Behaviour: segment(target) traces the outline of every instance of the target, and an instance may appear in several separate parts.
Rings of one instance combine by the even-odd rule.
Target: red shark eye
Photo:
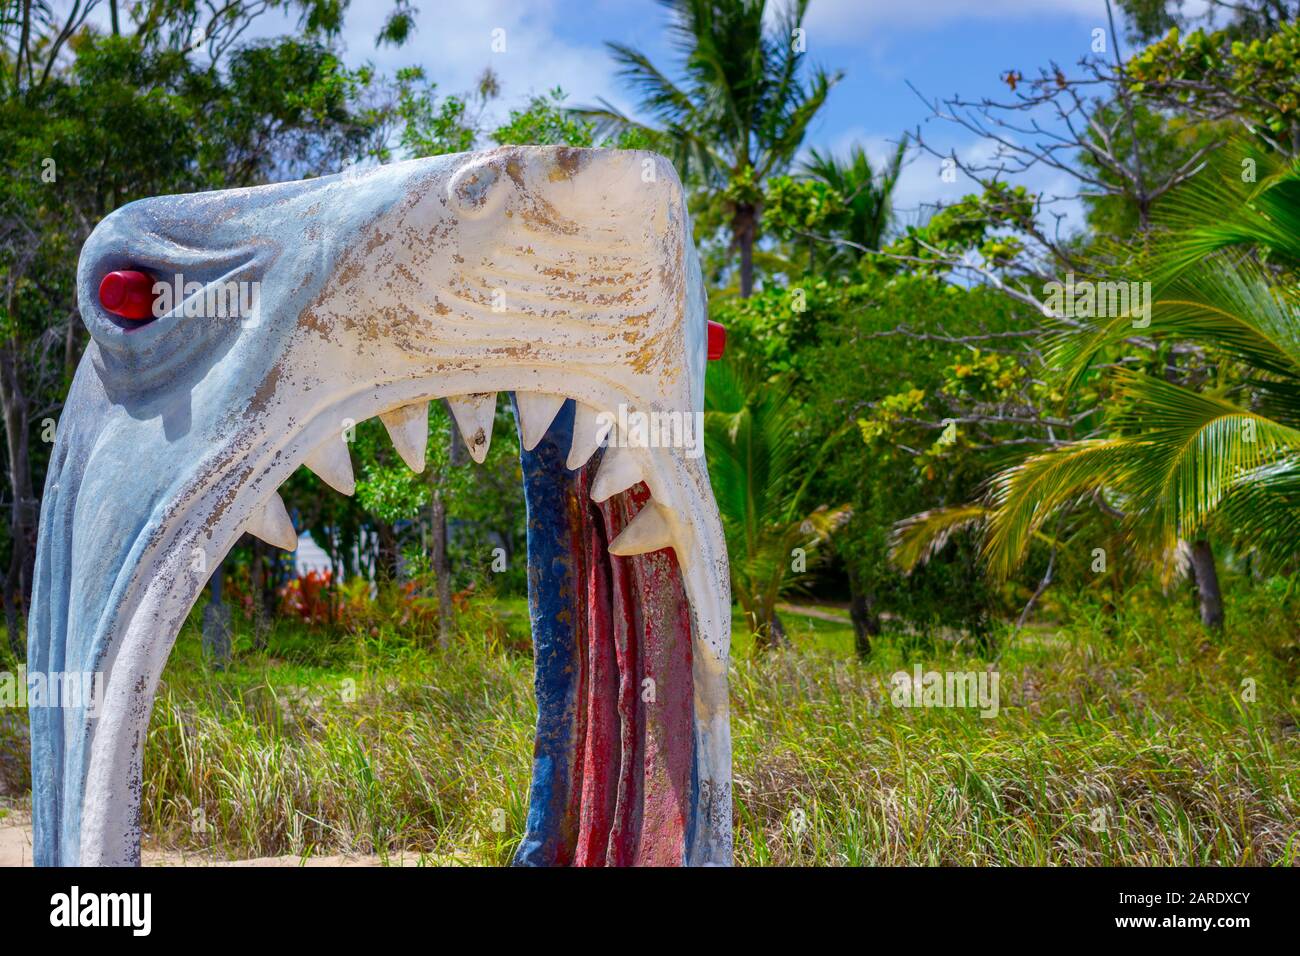
[[[709,320],[707,324],[707,358],[711,361],[721,359],[724,353],[726,340],[726,329],[722,324]]]
[[[123,270],[107,273],[101,281],[99,288],[99,298],[102,306],[111,313],[132,321],[146,321],[154,318],[153,311],[154,296],[152,290],[154,283],[149,275],[139,271]]]

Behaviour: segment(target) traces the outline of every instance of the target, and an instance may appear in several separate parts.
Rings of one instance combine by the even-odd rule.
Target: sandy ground
[[[200,853],[145,849],[143,853],[144,866],[291,867],[352,867],[403,866],[436,865],[436,861],[426,858],[422,861],[418,854],[390,855],[386,860],[376,856],[314,856],[304,860],[294,856],[268,857],[231,861]],[[22,812],[10,811],[0,821],[0,867],[32,866],[30,818]]]

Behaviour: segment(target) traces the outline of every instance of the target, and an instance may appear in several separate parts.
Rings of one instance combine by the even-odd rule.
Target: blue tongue
[[[571,472],[564,466],[571,442],[575,405],[568,400],[557,415],[547,434],[532,451],[520,451],[527,516],[528,592],[535,665],[535,692],[538,714],[526,833],[514,859],[515,865],[550,866],[570,864],[577,839],[578,801],[578,743],[581,733],[582,626],[584,577],[580,564],[585,502],[579,486],[582,472]]]

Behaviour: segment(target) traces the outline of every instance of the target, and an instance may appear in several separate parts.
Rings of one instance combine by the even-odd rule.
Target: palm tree
[[[712,364],[706,382],[705,440],[711,481],[721,516],[730,560],[733,591],[762,647],[785,642],[785,632],[777,611],[777,600],[798,585],[794,574],[806,569],[809,557],[818,557],[818,548],[848,517],[847,507],[807,509],[808,484],[823,453],[842,431],[834,433],[810,459],[796,438],[796,409],[788,383],[763,383],[753,369],[731,358]]]
[[[989,571],[1004,578],[1020,564],[1030,539],[1050,516],[1092,495],[1122,516],[1129,539],[1149,553],[1169,559],[1186,550],[1197,582],[1204,625],[1221,627],[1223,612],[1210,546],[1210,531],[1217,531],[1276,566],[1294,561],[1300,544],[1300,298],[1295,290],[1300,254],[1300,163],[1274,172],[1257,185],[1241,182],[1240,167],[1228,166],[1221,175],[1199,179],[1174,200],[1166,222],[1174,228],[1155,264],[1156,292],[1150,329],[1157,338],[1194,344],[1209,361],[1233,360],[1246,370],[1239,379],[1205,392],[1127,367],[1109,371],[1120,404],[1111,436],[1068,443],[999,473],[991,480],[987,516],[980,517]],[[1134,334],[1132,316],[1124,315],[1058,339],[1051,354],[1070,384],[1077,383],[1099,357]],[[899,525],[900,554],[920,554],[925,521]]]
[[[603,100],[600,107],[575,111],[608,125],[642,130],[672,157],[683,180],[693,177],[722,198],[734,247],[740,254],[740,295],[748,298],[754,286],[753,251],[760,232],[763,184],[768,176],[786,170],[803,140],[808,127],[840,75],[816,69],[806,84],[800,76],[804,54],[801,25],[809,0],[793,0],[773,18],[767,16],[767,0],[662,0],[673,11],[672,36],[682,56],[680,86],[636,48],[618,43],[607,44],[624,77],[639,96],[641,109],[652,119],[652,124],[637,123]]]
[[[907,137],[903,137],[885,166],[878,170],[874,168],[864,148],[857,144],[852,147],[846,162],[813,148],[802,168],[805,174],[828,185],[842,198],[846,211],[843,223],[837,231],[837,238],[848,241],[839,247],[836,254],[854,263],[867,251],[880,249],[893,219],[893,196],[902,168],[908,145]]]

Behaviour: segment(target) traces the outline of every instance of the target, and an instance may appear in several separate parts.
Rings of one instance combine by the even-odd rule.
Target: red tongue
[[[608,546],[651,499],[643,483],[598,504],[591,503],[590,488],[602,458],[599,454],[575,473],[565,465],[571,447],[575,406],[568,401],[541,442],[520,456],[527,515],[530,620],[533,634],[537,724],[527,826],[514,860],[521,865],[683,865],[691,856],[699,830],[696,814],[713,799],[697,781],[690,608],[674,552],[670,548],[625,558],[609,555]]]
[[[573,863],[585,866],[682,865],[692,798],[693,717],[689,607],[674,553],[669,549],[628,558],[609,556],[607,546],[651,498],[645,486],[640,484],[590,509],[591,519],[584,523],[587,618],[582,704],[585,710],[579,753],[581,776],[578,836]],[[588,465],[578,484],[582,496],[595,469]]]

